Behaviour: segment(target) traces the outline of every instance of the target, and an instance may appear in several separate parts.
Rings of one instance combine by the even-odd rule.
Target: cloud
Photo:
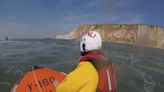
[[[144,21],[144,16],[143,14],[139,14],[135,13],[132,14],[128,12],[121,12],[117,13],[113,12],[114,13],[103,12],[99,11],[101,12],[84,12],[86,13],[81,12],[67,11],[64,16],[61,16],[63,17],[57,20],[61,22],[60,24],[63,25],[65,25],[65,28],[62,29],[66,29],[69,30],[74,29],[71,27],[75,27],[82,24],[106,24],[108,23],[113,24],[111,23],[115,24],[120,23],[126,24],[127,22],[128,24],[133,23],[133,24],[138,23],[143,23]],[[55,19],[56,18],[50,20],[54,20],[52,21],[54,22],[49,24],[56,24]],[[98,0],[97,2],[99,2]]]
[[[76,27],[83,24],[104,24],[111,23],[109,24],[124,23],[122,24],[129,23],[143,23],[144,21],[144,16],[135,12],[131,14],[127,7],[133,5],[133,0],[90,0],[86,1],[74,0],[69,0],[69,3],[65,2],[65,0],[61,0],[56,3],[55,1],[51,4],[47,2],[46,1],[46,6],[42,1],[42,4],[38,4],[35,2],[35,6],[27,5],[31,3],[24,4],[27,6],[23,6],[21,5],[17,8],[17,4],[10,7],[8,8],[13,11],[9,11],[10,13],[5,15],[5,18],[3,15],[0,20],[4,20],[0,22],[0,36],[7,35],[9,35],[13,37],[47,37],[62,33],[67,33],[71,31]],[[56,6],[48,6],[49,4],[52,5],[55,3]],[[126,9],[123,7],[126,7],[127,11],[122,11],[122,9]]]
[[[102,11],[100,12],[106,12],[111,13],[116,12],[121,9],[125,7],[127,7],[133,5],[133,1],[135,0],[90,0],[86,6],[86,7],[91,8],[96,8],[96,9],[100,11],[98,12]]]
[[[135,15],[123,14],[121,15],[113,15],[109,16],[107,20],[105,21],[109,21],[110,23],[114,23],[118,24],[116,23],[123,24],[132,24],[143,23],[144,22],[144,18],[143,20],[144,16],[139,14],[137,15],[138,14]]]
[[[98,16],[98,13],[68,13],[67,16],[65,16],[62,20],[66,22],[69,21],[75,21],[88,19],[94,17]]]
[[[8,16],[1,16],[0,18],[0,22],[2,23],[5,22],[3,23],[9,22],[13,22],[13,21],[17,22],[18,20],[16,16],[10,15],[6,15]]]
[[[114,6],[119,7],[125,7],[133,5],[133,1],[135,0],[121,0],[116,2],[115,1]]]
[[[29,26],[27,25],[22,23],[16,22],[0,22],[0,27],[2,32],[3,30],[6,31],[16,31],[23,30]]]
[[[95,10],[97,13],[97,11],[100,12],[113,12],[111,11],[115,10],[115,8],[113,0],[90,0],[90,2],[88,2],[86,6],[87,8],[91,8]]]
[[[144,22],[143,17],[145,16],[141,15],[136,15],[131,18],[131,23],[140,23]]]
[[[86,5],[83,5],[83,12],[76,11],[70,10],[65,11],[65,15],[63,17],[62,21],[67,22],[74,22],[78,21],[82,23],[113,23],[134,23],[143,22],[142,16],[139,14],[129,14],[130,11],[125,12],[121,10],[123,7],[127,7],[128,6],[133,5],[133,0],[116,0],[118,1],[112,0],[90,0],[86,2]]]
[[[6,17],[10,20],[16,20],[16,17],[11,15],[12,16],[8,16]]]
[[[136,14],[134,15],[127,15],[123,16],[120,22],[121,23],[135,24],[139,23],[143,23],[144,21],[143,17],[144,19],[144,15]]]

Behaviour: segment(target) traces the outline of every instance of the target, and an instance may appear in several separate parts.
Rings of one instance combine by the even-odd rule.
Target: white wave
[[[25,73],[23,72],[24,68],[22,67],[11,67],[10,69],[5,72],[8,74],[19,75],[23,75]]]
[[[143,80],[143,89],[142,87],[141,92],[154,92],[154,88],[158,85],[157,84],[154,79],[153,79],[151,75],[149,75],[142,71],[136,68],[133,68],[133,70],[135,70],[138,74],[139,72],[139,74]]]
[[[0,41],[1,44],[11,42],[13,41]]]
[[[0,82],[0,85],[5,85],[9,86],[11,84],[8,82]]]

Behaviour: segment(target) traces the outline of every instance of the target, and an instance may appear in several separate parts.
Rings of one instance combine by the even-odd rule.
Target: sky
[[[161,27],[164,27],[164,0],[0,0],[0,39],[5,38],[3,37],[8,36],[10,38],[42,38],[51,37],[60,34],[64,34],[68,33],[73,30],[77,27],[84,24],[139,24],[137,23],[146,24],[157,25]]]

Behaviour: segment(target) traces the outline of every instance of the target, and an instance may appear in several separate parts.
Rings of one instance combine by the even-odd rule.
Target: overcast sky
[[[112,24],[121,23],[125,24],[126,23],[131,24],[138,23],[156,25],[163,27],[164,27],[164,0],[0,0],[0,39],[6,37],[4,36],[9,36],[9,38],[39,38],[50,37],[59,34],[67,33],[71,31],[76,27],[83,24]]]

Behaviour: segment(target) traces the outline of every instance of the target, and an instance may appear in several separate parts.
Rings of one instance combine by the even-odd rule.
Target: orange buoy
[[[63,81],[65,77],[65,75],[61,73],[54,70],[53,70],[46,68],[42,67],[34,66],[32,70],[26,73],[22,79],[14,85],[14,86],[11,91],[12,92],[56,92],[56,85]]]

